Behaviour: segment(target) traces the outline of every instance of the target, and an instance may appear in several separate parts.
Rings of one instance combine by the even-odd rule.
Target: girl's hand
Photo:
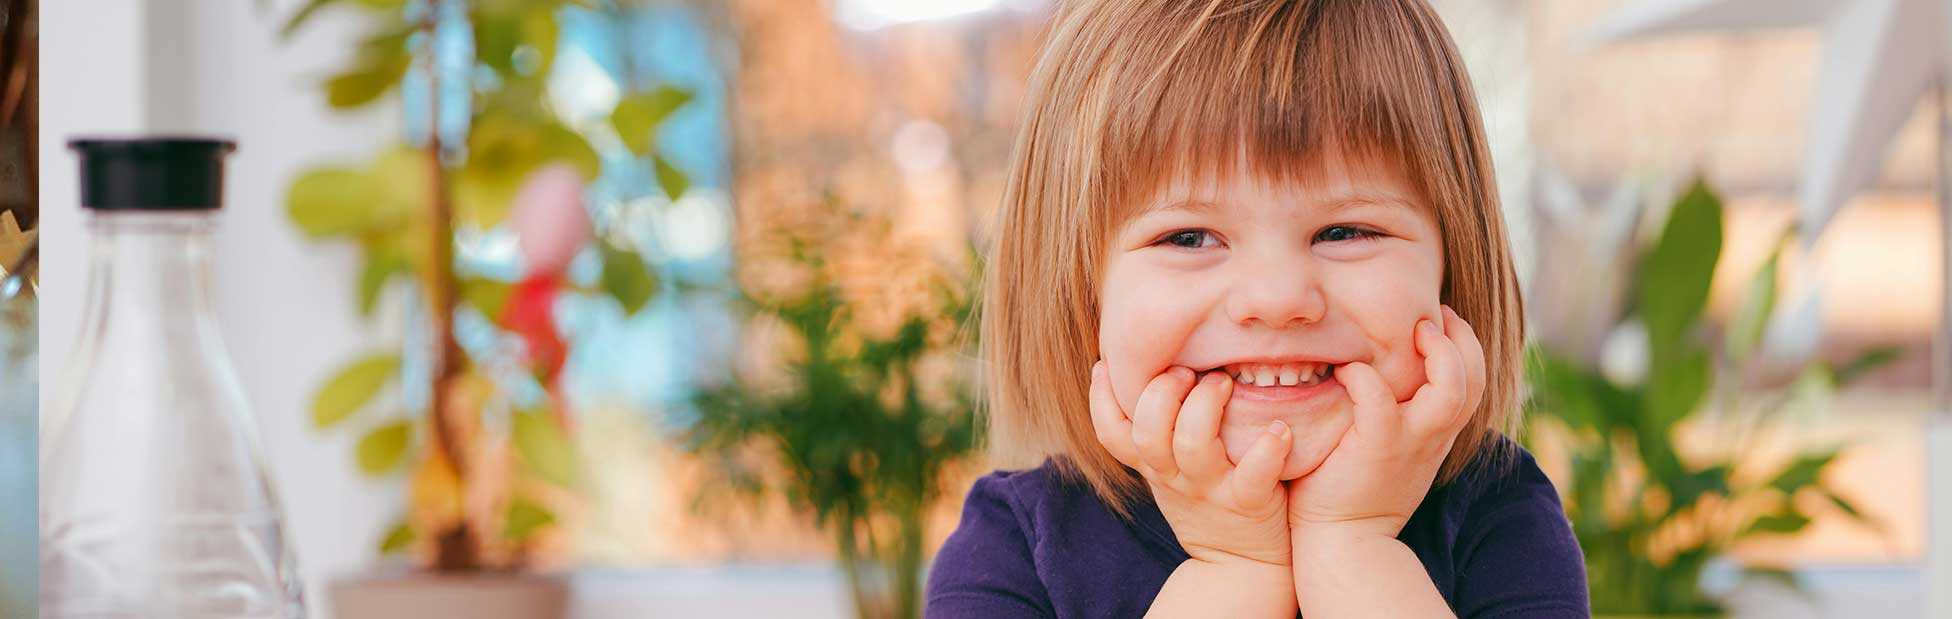
[[[1417,349],[1424,358],[1427,381],[1408,402],[1398,403],[1378,372],[1366,363],[1349,363],[1334,372],[1354,402],[1354,422],[1325,461],[1312,473],[1289,482],[1289,522],[1293,535],[1325,530],[1378,534],[1390,538],[1398,534],[1426,494],[1458,434],[1475,411],[1485,388],[1485,362],[1482,348],[1471,327],[1445,305],[1442,332],[1430,320],[1419,320],[1415,337]]]
[[[1293,433],[1279,421],[1253,445],[1237,466],[1229,461],[1217,433],[1234,381],[1223,372],[1211,372],[1196,385],[1193,370],[1176,366],[1154,378],[1143,391],[1132,415],[1125,414],[1114,397],[1104,361],[1093,365],[1090,406],[1098,440],[1117,460],[1143,474],[1157,503],[1183,548],[1195,559],[1216,563],[1243,559],[1280,566],[1291,566],[1285,495],[1278,477],[1289,451]]]

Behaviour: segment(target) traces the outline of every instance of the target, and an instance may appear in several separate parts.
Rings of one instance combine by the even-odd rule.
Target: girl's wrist
[[[1286,571],[1291,568],[1292,562],[1291,546],[1262,553],[1247,553],[1194,546],[1184,546],[1190,561],[1227,566],[1240,565],[1243,569],[1262,568]]]
[[[1293,563],[1293,575],[1311,571],[1344,569],[1363,563],[1362,558],[1408,550],[1408,546],[1396,538],[1394,532],[1385,532],[1373,523],[1359,522],[1340,522],[1336,523],[1319,523],[1291,531]]]
[[[1216,606],[1210,598],[1202,613],[1208,616],[1266,616],[1293,617],[1298,610],[1294,584],[1294,573],[1290,565],[1280,565],[1244,558],[1225,558],[1218,560],[1191,558],[1177,568],[1172,578],[1195,589],[1208,592],[1223,591],[1233,592],[1225,603]]]
[[[1408,519],[1394,516],[1356,519],[1320,520],[1291,519],[1289,523],[1291,546],[1299,549],[1303,538],[1319,541],[1344,539],[1365,536],[1377,536],[1393,538],[1400,532]]]

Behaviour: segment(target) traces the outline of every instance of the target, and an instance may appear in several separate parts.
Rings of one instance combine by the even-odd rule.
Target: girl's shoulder
[[[961,520],[937,554],[927,584],[929,616],[958,617],[1045,616],[1139,616],[1183,556],[1175,556],[1178,547],[1161,515],[1148,503],[1140,504],[1136,522],[1119,518],[1085,484],[1056,462],[1048,460],[1034,469],[994,471],[975,480],[965,498]]]
[[[1528,450],[1501,434],[1488,444],[1489,452],[1472,463],[1454,482],[1432,491],[1404,533],[1459,616],[1496,615],[1520,607],[1530,608],[1538,616],[1583,616],[1587,601],[1585,571],[1582,553],[1553,484]]]
[[[996,470],[975,480],[965,500],[966,505],[975,504],[996,509],[1007,509],[1033,539],[1050,522],[1079,522],[1078,517],[1107,511],[1089,487],[1055,459],[1047,459],[1035,468],[1011,470]]]
[[[1533,454],[1501,432],[1492,431],[1479,456],[1442,490],[1450,507],[1466,507],[1483,508],[1485,503],[1500,504],[1513,502],[1534,503],[1549,499],[1550,507],[1558,509],[1557,494],[1551,481],[1538,464]]]

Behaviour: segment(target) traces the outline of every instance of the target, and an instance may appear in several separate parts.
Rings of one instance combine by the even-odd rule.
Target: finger
[[[1220,422],[1235,381],[1223,371],[1213,371],[1203,376],[1186,399],[1179,412],[1172,439],[1175,459],[1180,470],[1193,481],[1206,483],[1220,480],[1232,465],[1218,436]]]
[[[1268,427],[1268,431],[1262,435],[1242,458],[1229,479],[1234,494],[1244,506],[1262,505],[1271,500],[1273,492],[1280,488],[1279,477],[1291,449],[1292,431],[1283,421],[1275,420]]]
[[[1377,371],[1367,363],[1352,362],[1335,368],[1335,377],[1344,387],[1353,402],[1356,431],[1363,436],[1390,437],[1398,431],[1400,422],[1397,402],[1393,393]]]
[[[1466,403],[1464,370],[1460,354],[1455,345],[1439,332],[1436,323],[1420,320],[1416,336],[1417,346],[1425,361],[1426,384],[1419,388],[1405,407],[1405,414],[1414,429],[1420,432],[1429,432],[1447,428]]]
[[[1114,458],[1126,466],[1138,469],[1141,464],[1132,440],[1132,424],[1127,416],[1118,405],[1113,394],[1105,363],[1100,361],[1093,365],[1089,398],[1091,415],[1098,440]]]
[[[1443,309],[1446,316],[1445,325],[1445,333],[1458,348],[1464,363],[1467,387],[1466,405],[1461,413],[1461,418],[1456,423],[1461,424],[1477,411],[1483,400],[1487,385],[1487,362],[1481,342],[1476,335],[1474,329],[1446,304]]]
[[[1172,438],[1174,426],[1183,403],[1193,384],[1192,370],[1175,366],[1154,378],[1143,391],[1132,414],[1133,430],[1132,435],[1140,460],[1150,467],[1150,473],[1162,481],[1175,476],[1180,472],[1172,453]]]

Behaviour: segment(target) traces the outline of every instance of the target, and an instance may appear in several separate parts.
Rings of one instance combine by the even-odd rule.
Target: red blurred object
[[[514,287],[504,308],[502,322],[505,327],[521,336],[527,348],[527,360],[539,379],[550,392],[555,392],[555,382],[566,360],[567,347],[557,331],[553,313],[553,304],[562,288],[560,276],[552,273],[538,273],[523,280]]]

